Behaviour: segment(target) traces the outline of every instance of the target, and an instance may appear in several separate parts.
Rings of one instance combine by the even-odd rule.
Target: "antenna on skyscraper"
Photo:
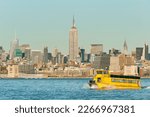
[[[75,19],[73,14],[73,27],[75,27]]]

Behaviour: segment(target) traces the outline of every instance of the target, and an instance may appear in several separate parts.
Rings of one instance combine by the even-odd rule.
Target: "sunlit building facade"
[[[73,17],[73,26],[72,26],[70,31],[69,34],[69,60],[76,61],[79,54],[78,49],[78,31],[75,25],[75,21]]]

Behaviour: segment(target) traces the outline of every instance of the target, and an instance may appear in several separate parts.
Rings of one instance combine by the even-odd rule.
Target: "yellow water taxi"
[[[89,81],[89,84],[90,88],[99,89],[140,89],[141,87],[140,82],[140,78],[139,76],[135,76],[121,75],[115,75],[109,74],[111,73],[107,70],[98,70],[96,71],[97,73],[93,79]]]

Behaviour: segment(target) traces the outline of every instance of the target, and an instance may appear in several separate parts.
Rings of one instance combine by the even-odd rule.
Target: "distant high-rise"
[[[59,53],[58,51],[56,58],[56,63],[61,64],[63,63],[63,56],[60,51]]]
[[[114,48],[113,48],[109,50],[109,53],[111,56],[115,56],[120,54],[122,53],[118,50]]]
[[[85,49],[80,49],[81,53],[80,57],[81,55],[81,62],[84,63],[85,61]]]
[[[48,47],[44,47],[43,57],[43,61],[44,63],[48,63]]]
[[[13,59],[14,58],[15,50],[19,48],[19,41],[16,37],[16,33],[15,35],[15,39],[11,42],[10,49],[10,59]]]
[[[68,61],[68,56],[65,55],[63,59],[63,63],[66,64]]]
[[[146,43],[144,46],[145,46],[145,59],[148,60],[149,60],[148,53],[149,55],[149,47]]]
[[[52,59],[52,53],[48,53],[48,60],[51,61]]]
[[[75,21],[73,16],[73,26],[72,26],[70,31],[69,34],[69,60],[73,60],[76,61],[79,53],[78,50],[78,31],[75,25]]]
[[[136,59],[137,61],[142,59],[141,58],[143,52],[143,48],[141,47],[137,47],[136,50]]]
[[[25,48],[24,52],[25,56],[25,59],[29,61],[31,60],[31,49],[29,48]]]
[[[42,61],[42,52],[39,50],[33,50],[31,51],[32,63],[35,64],[40,64]]]
[[[91,54],[94,55],[101,55],[99,54],[103,53],[103,44],[91,44]]]
[[[58,53],[58,49],[56,48],[55,48],[52,53],[52,56],[55,57],[56,57]]]
[[[141,60],[148,60],[148,50],[149,48],[147,44],[144,44],[143,52],[141,58]]]
[[[23,44],[19,46],[19,47],[22,52],[26,52],[25,51],[26,48],[30,48],[30,45],[28,44]]]
[[[125,39],[123,47],[123,54],[127,55],[128,53],[128,47]]]
[[[150,52],[148,55],[148,60],[150,60]]]
[[[101,53],[101,54],[94,57],[94,61],[93,62],[92,67],[96,69],[104,69],[109,68],[110,64],[110,55],[105,53]]]

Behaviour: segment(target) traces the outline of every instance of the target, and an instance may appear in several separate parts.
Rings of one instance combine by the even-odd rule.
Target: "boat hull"
[[[89,81],[89,85],[91,88],[95,87],[95,89],[141,89],[140,81],[140,77],[131,76],[127,76],[111,75],[96,75],[93,79]]]
[[[96,84],[91,84],[89,85],[91,89],[98,89],[107,90],[120,89],[141,89],[141,87],[139,86],[131,86],[125,85],[127,86],[121,85],[117,85],[107,84],[100,83]]]

